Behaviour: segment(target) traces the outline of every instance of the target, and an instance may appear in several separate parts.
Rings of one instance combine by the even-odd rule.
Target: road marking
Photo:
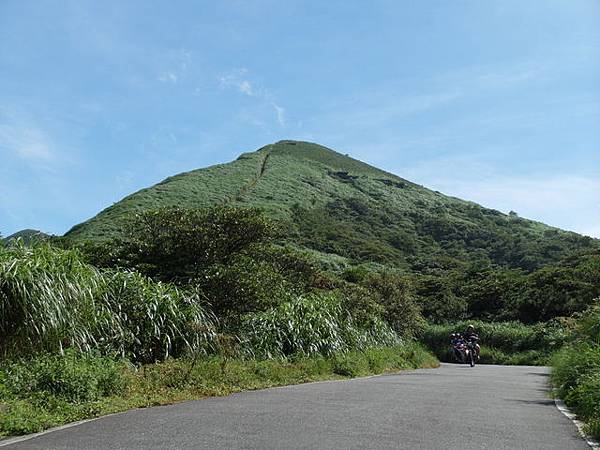
[[[584,423],[576,418],[577,417],[566,405],[561,399],[555,398],[555,404],[558,410],[575,424],[580,434],[592,449],[600,449],[600,443],[590,437],[585,433],[583,429]]]

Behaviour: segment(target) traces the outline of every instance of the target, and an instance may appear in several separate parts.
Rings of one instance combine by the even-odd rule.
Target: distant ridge
[[[29,244],[35,241],[46,240],[52,236],[41,231],[33,229],[24,229],[13,234],[3,239],[7,243],[16,240],[20,238],[25,244]]]
[[[452,258],[456,260],[521,268],[531,270],[551,262],[555,262],[575,251],[599,246],[597,240],[483,207],[475,203],[444,195],[320,145],[307,142],[284,140],[241,155],[234,161],[172,176],[155,185],[132,194],[87,221],[72,228],[66,236],[74,240],[105,240],[120,235],[124,222],[136,212],[166,206],[193,208],[222,204],[241,207],[259,207],[269,216],[281,223],[286,231],[285,240],[323,255],[336,255],[357,262],[374,262],[406,267]]]

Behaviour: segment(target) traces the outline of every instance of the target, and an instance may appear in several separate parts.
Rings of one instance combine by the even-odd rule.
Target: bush
[[[226,265],[216,264],[206,271],[203,277],[197,281],[198,286],[211,301],[212,307],[218,317],[233,320],[237,320],[243,313],[262,311],[291,299],[295,291],[295,286],[267,262],[257,261],[244,255],[239,255]]]
[[[332,294],[312,294],[297,298],[261,313],[248,314],[243,319],[242,333],[246,350],[256,355],[269,357],[290,355],[296,353],[307,355],[316,354],[329,355],[354,349],[362,349],[374,346],[394,345],[399,342],[398,336],[380,318],[372,317],[368,327],[357,327],[352,318],[342,307],[341,299]]]
[[[392,328],[402,336],[408,338],[412,338],[421,332],[426,324],[421,314],[420,306],[419,308],[409,279],[393,272],[388,271],[384,271],[373,275],[365,282],[366,287],[376,296],[376,301],[384,308],[383,317],[390,324]]]
[[[0,352],[7,356],[27,356],[37,353],[60,353],[69,348],[85,351],[98,349],[106,353],[115,353],[145,362],[158,360],[187,351],[199,351],[206,347],[213,336],[214,320],[203,306],[197,293],[178,289],[170,284],[157,283],[137,273],[111,270],[99,270],[83,262],[77,251],[56,249],[44,243],[30,247],[16,245],[0,250]]]
[[[33,359],[4,363],[0,368],[2,375],[3,383],[2,399],[14,398],[23,399],[40,396],[45,397],[52,396],[70,402],[76,402],[95,401],[104,396],[121,394],[127,385],[127,380],[124,376],[122,365],[112,359],[90,354],[79,354],[74,351],[67,351],[64,356],[54,355],[44,355]]]
[[[370,366],[369,361],[359,354],[353,352],[336,356],[333,361],[333,372],[339,375],[349,377],[356,377],[364,374],[369,373]],[[377,367],[381,368],[381,365]]]
[[[87,350],[97,346],[97,331],[102,325],[108,328],[116,326],[113,318],[105,309],[102,304],[94,305],[94,292],[102,285],[103,279],[99,271],[81,261],[77,252],[57,250],[46,244],[26,247],[21,243],[17,243],[7,248],[0,248],[0,351],[7,355],[12,352],[23,354],[39,351],[59,352],[64,346]]]
[[[165,208],[142,212],[129,222],[124,238],[100,245],[88,243],[82,247],[92,263],[104,267],[123,267],[137,270],[153,278],[164,281],[187,283],[191,278],[195,278],[201,271],[214,264],[226,264],[232,257],[256,244],[268,241],[274,234],[274,225],[256,209],[243,209],[218,206],[211,208],[199,209]]]

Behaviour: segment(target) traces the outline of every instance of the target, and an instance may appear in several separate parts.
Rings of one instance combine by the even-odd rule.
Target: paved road
[[[547,369],[538,367],[478,366],[472,369],[468,366],[444,365],[440,369],[420,370],[365,379],[310,384],[242,393],[229,396],[128,412],[58,431],[6,447],[10,449],[282,449],[289,448],[322,449],[499,449],[589,450],[587,444],[579,437],[575,426],[558,411],[547,395]]]

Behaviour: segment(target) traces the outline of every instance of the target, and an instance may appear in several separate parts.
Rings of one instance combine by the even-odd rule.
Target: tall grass
[[[28,247],[18,243],[6,248],[0,248],[0,352],[5,356],[15,356],[46,352],[61,353],[68,347],[86,352],[94,349],[129,357],[135,361],[152,362],[187,350],[194,351],[205,348],[214,334],[214,319],[203,307],[198,294],[180,290],[168,284],[158,283],[136,273],[121,271],[101,271],[83,262],[76,251],[58,249],[44,243]]]
[[[578,415],[586,421],[586,431],[596,438],[600,438],[600,298],[579,319],[572,342],[555,354],[552,360],[552,381],[558,395],[563,398],[566,404],[574,408]]]
[[[311,294],[282,304],[265,312],[254,313],[245,315],[243,329],[244,347],[255,355],[269,358],[297,354],[310,355],[319,353],[326,356],[351,350],[359,350],[377,346],[390,346],[398,344],[400,340],[396,333],[384,322],[376,317],[372,317],[368,326],[357,327],[349,313],[343,308],[339,298],[329,294]]]
[[[449,335],[452,333],[463,332],[469,324],[474,325],[482,346],[481,359],[482,363],[509,364],[545,364],[553,351],[559,350],[568,340],[570,335],[570,330],[559,321],[554,321],[532,325],[527,325],[517,322],[494,323],[478,321],[464,321],[451,324],[429,325],[419,339],[443,361],[449,361],[451,357],[450,352]]]

